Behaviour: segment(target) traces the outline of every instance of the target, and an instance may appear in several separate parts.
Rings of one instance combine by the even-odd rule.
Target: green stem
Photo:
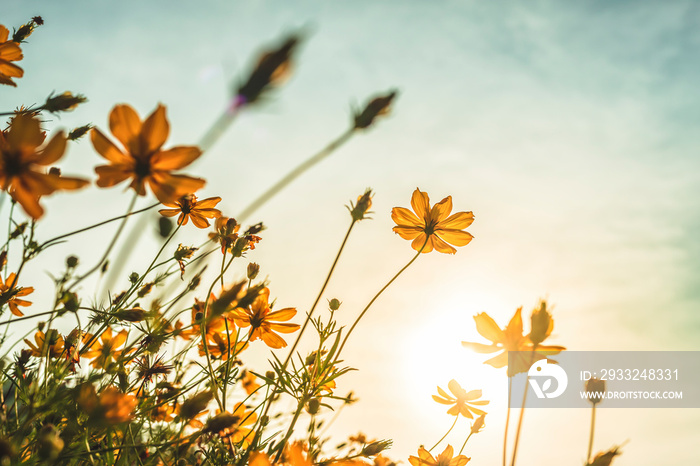
[[[352,127],[332,142],[319,152],[301,163],[275,184],[257,198],[237,216],[237,221],[242,222],[284,188],[312,167],[326,158],[342,145],[349,140],[354,133],[356,128]]]
[[[455,426],[459,416],[455,416],[455,419],[453,423],[446,433],[442,436],[440,440],[437,441],[435,445],[428,450],[428,452],[430,452],[440,444],[447,436],[452,431]]]
[[[76,285],[99,269],[103,264],[109,255],[115,245],[125,226],[126,222],[132,211],[139,193],[134,193],[134,195],[127,210],[127,214],[124,215],[121,223],[103,255],[96,265],[87,272],[76,279],[71,285],[68,290],[73,289]]]
[[[459,452],[458,455],[461,455],[464,449],[465,448],[468,441],[473,434],[474,433],[472,430],[468,436],[462,446],[462,447]]]
[[[336,354],[334,365],[339,359],[339,357],[348,339],[359,322],[361,320],[372,305],[378,298],[401,274],[419,257],[431,236],[426,235],[426,240],[423,245],[413,258],[389,280],[383,288],[373,297],[354,322],[342,342]]]

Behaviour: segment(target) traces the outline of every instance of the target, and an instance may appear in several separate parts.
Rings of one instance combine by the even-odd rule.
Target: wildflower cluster
[[[0,315],[6,330],[31,321],[34,327],[27,337],[11,341],[12,332],[5,331],[0,344],[9,350],[0,360],[0,464],[204,464],[389,466],[397,464],[383,454],[391,445],[391,440],[370,440],[360,434],[331,449],[324,431],[338,410],[356,401],[352,393],[340,395],[341,378],[352,369],[341,357],[354,330],[381,294],[422,255],[433,251],[454,254],[474,238],[466,230],[475,219],[471,211],[454,212],[450,195],[431,207],[429,195],[416,188],[410,201],[413,210],[396,206],[391,213],[396,234],[410,242],[415,253],[360,311],[342,310],[356,317],[348,329],[338,323],[341,300],[332,297],[325,312],[317,311],[355,224],[369,218],[373,192],[368,189],[349,204],[349,226],[332,266],[311,307],[301,310],[276,295],[274,286],[260,275],[264,268],[247,258],[264,242],[264,224],[244,224],[246,217],[306,170],[387,114],[397,95],[396,90],[371,98],[363,110],[354,111],[347,131],[286,176],[240,214],[227,216],[218,208],[221,196],[198,198],[206,179],[183,173],[219,136],[223,126],[217,122],[198,145],[167,146],[170,127],[165,106],[161,104],[143,120],[129,104],[117,104],[107,117],[109,132],[91,122],[67,132],[47,129],[42,115],[76,110],[87,98],[69,91],[46,97],[43,105],[2,113],[9,116],[6,128],[0,131],[0,195],[9,200],[8,235],[0,250]],[[471,459],[462,454],[470,437],[484,429],[487,404],[480,388],[464,389],[453,379],[432,398],[456,418],[451,428],[429,451],[422,446],[408,460],[412,466],[463,466]],[[131,193],[128,212],[42,241],[43,198],[57,192],[112,187],[126,182]],[[528,351],[531,357],[507,368],[509,377],[526,369],[526,363],[559,353],[564,347],[541,345],[552,332],[553,322],[545,302],[532,314],[532,332],[524,336],[520,309],[503,331],[486,313],[475,316],[478,332],[492,344],[464,343],[480,353],[501,353],[486,362],[496,367],[507,366],[509,351]],[[106,271],[127,219],[159,208],[161,244],[146,266],[135,264],[136,271],[118,278],[103,296],[91,288],[97,275]],[[264,100],[289,74],[302,36],[294,34],[260,56],[247,79],[242,79],[223,121],[228,125],[236,114]],[[70,254],[60,272],[52,274],[53,290],[27,271],[27,264],[38,260],[49,247],[73,247],[84,232],[108,226],[115,227],[104,251],[81,258]],[[12,86],[24,75],[22,46],[44,19],[35,17],[11,33],[0,24],[0,84]],[[63,158],[72,142],[88,134],[95,154],[106,161],[94,168],[94,187],[89,189],[93,175],[64,176],[55,164]],[[461,416],[470,420],[469,434],[457,455],[450,444],[436,457],[430,452],[446,438]],[[176,243],[175,238],[186,227],[199,232],[203,240],[197,245]],[[248,355],[253,349],[270,351],[269,367],[252,367]],[[137,198],[151,196],[158,202],[137,211],[134,206]],[[598,466],[619,454],[617,448],[591,459]],[[314,332],[310,349],[300,344],[307,328]],[[52,305],[34,306],[36,298],[53,294]]]

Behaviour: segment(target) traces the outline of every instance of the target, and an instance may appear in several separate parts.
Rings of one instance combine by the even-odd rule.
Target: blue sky
[[[257,214],[269,227],[255,256],[281,306],[309,307],[348,225],[344,205],[369,186],[375,188],[374,221],[359,225],[327,296],[342,299],[347,323],[383,283],[412,256],[410,246],[391,232],[390,207],[406,206],[417,185],[435,201],[452,194],[456,210],[474,210],[473,242],[453,256],[423,256],[376,304],[348,347],[347,363],[360,368],[341,389],[354,389],[362,403],[346,410],[334,428],[338,437],[365,427],[369,436],[395,438],[394,456],[405,459],[421,443],[432,444],[452,422],[429,397],[452,378],[473,389],[485,383],[485,397],[494,399],[486,429],[471,446],[474,464],[488,464],[500,444],[504,414],[505,377],[462,348],[459,341],[478,339],[471,316],[483,310],[504,324],[518,305],[529,309],[543,296],[556,305],[554,342],[578,350],[698,350],[700,165],[698,157],[700,6],[693,2],[399,2],[217,1],[194,5],[185,1],[14,2],[3,7],[3,24],[15,27],[38,13],[47,21],[23,48],[25,76],[17,89],[1,89],[2,108],[42,101],[49,92],[70,90],[88,95],[89,103],[55,121],[55,127],[71,127],[90,122],[104,129],[112,105],[126,101],[146,115],[160,102],[167,105],[172,130],[169,144],[194,144],[226,104],[230,83],[247,72],[256,52],[288,31],[303,27],[310,31],[289,82],[264,105],[243,115],[191,172],[209,180],[202,196],[222,195],[222,210],[233,215],[289,169],[346,129],[351,106],[396,86],[401,92],[392,115],[311,171]],[[698,410],[602,411],[597,445],[602,448],[631,439],[617,465],[660,464],[673,452],[675,465],[696,463],[699,455],[686,446],[698,433]],[[541,464],[557,464],[558,458],[583,463],[588,417],[582,412],[538,413],[528,415],[520,458],[541,458]],[[46,228],[59,231],[88,223],[82,211],[101,219],[104,210],[124,211],[130,197],[117,189],[88,196],[57,195],[47,200]],[[88,175],[99,160],[86,140],[70,148],[63,171]],[[545,449],[548,439],[565,428],[573,434]],[[101,234],[86,237],[80,247],[99,247]],[[144,232],[143,250],[155,243],[151,232]],[[60,261],[70,249],[54,252]]]

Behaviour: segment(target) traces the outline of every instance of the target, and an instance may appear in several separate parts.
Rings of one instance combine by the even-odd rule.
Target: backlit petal
[[[134,109],[130,106],[126,104],[121,104],[115,106],[111,112],[109,118],[109,122],[110,130],[115,137],[119,140],[126,149],[136,156],[138,152],[138,138],[141,131],[142,125],[140,118]]]
[[[199,157],[201,156],[202,152],[198,147],[192,146],[178,146],[165,151],[162,151],[154,154],[151,160],[151,165],[154,170],[165,170],[167,171],[180,169],[190,164]]]
[[[423,232],[423,230],[421,227],[405,226],[393,226],[393,231],[398,234],[402,238],[407,240],[411,240]]]
[[[425,224],[412,212],[408,209],[400,207],[393,207],[391,215],[392,219],[397,225],[404,226],[414,226],[424,228]]]
[[[165,142],[168,136],[170,129],[165,113],[166,111],[164,106],[159,104],[156,110],[144,121],[140,132],[141,146],[144,154],[156,152]]]
[[[438,203],[434,205],[431,211],[431,218],[435,221],[439,222],[447,218],[449,214],[452,210],[452,200],[451,196],[447,196]]]
[[[477,330],[484,338],[495,343],[503,343],[505,337],[504,333],[493,319],[485,313],[481,313],[473,317],[474,318]]]
[[[450,216],[446,219],[440,222],[437,228],[444,229],[449,229],[462,230],[468,227],[472,224],[474,220],[474,216],[472,212],[459,212]]]
[[[470,242],[474,238],[471,234],[467,232],[459,230],[447,230],[439,229],[434,233],[440,238],[446,242],[455,246],[459,247],[464,246]]]
[[[430,212],[429,198],[428,194],[420,191],[417,187],[412,196],[411,203],[413,209],[417,216],[423,220],[427,220]]]

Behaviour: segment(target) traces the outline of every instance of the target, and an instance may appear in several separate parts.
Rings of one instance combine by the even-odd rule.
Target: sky
[[[506,376],[461,346],[460,341],[480,341],[472,316],[485,311],[504,326],[519,305],[527,312],[543,297],[554,305],[555,328],[550,342],[575,350],[699,350],[700,162],[698,158],[700,7],[696,2],[595,1],[583,2],[372,1],[336,2],[286,1],[159,1],[14,2],[3,5],[2,24],[16,27],[38,13],[47,21],[23,47],[25,75],[17,89],[0,89],[2,109],[42,102],[49,93],[69,90],[87,95],[89,103],[46,124],[52,128],[70,128],[90,122],[105,130],[110,109],[117,103],[129,103],[145,116],[160,103],[166,104],[171,125],[170,145],[195,144],[226,106],[232,85],[248,73],[258,52],[293,30],[308,31],[290,80],[261,105],[243,114],[208,153],[186,172],[208,179],[199,197],[221,196],[223,213],[232,216],[293,167],[346,130],[353,109],[374,95],[396,88],[400,93],[391,115],[361,133],[255,214],[269,227],[250,259],[260,263],[279,305],[308,309],[321,285],[350,220],[344,205],[372,186],[374,220],[359,223],[324,297],[341,299],[340,321],[348,325],[379,288],[414,255],[410,245],[392,232],[391,207],[407,206],[417,186],[435,202],[451,194],[456,211],[474,211],[473,241],[453,256],[432,253],[420,257],[375,304],[348,344],[345,363],[359,369],[340,384],[339,391],[353,390],[361,402],[346,409],[328,432],[338,439],[361,430],[371,437],[395,439],[391,457],[405,460],[422,444],[433,445],[453,421],[430,397],[453,377],[466,388],[481,388],[491,403],[485,430],[471,439],[466,451],[476,465],[498,461],[505,418]],[[698,410],[605,410],[598,414],[597,450],[628,441],[615,465],[697,464]],[[528,410],[519,454],[522,464],[583,464],[587,442],[587,410]],[[120,189],[90,190],[88,195],[58,194],[46,199],[46,237],[125,210],[131,197]],[[72,146],[62,164],[63,173],[90,175],[99,160],[87,139]],[[130,225],[139,241],[128,263],[136,270],[140,253],[156,245],[153,221]],[[106,232],[86,235],[77,246],[87,263],[90,249],[103,247]],[[469,425],[462,421],[447,441],[460,446]],[[50,252],[56,265],[74,251],[69,244]],[[50,284],[50,266],[36,266],[31,275]],[[190,230],[179,239],[195,243],[202,238]],[[256,362],[264,367],[268,354],[259,347]]]

